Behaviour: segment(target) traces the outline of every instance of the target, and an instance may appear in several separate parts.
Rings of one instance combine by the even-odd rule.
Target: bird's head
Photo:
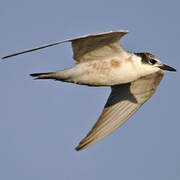
[[[172,71],[176,71],[176,69],[164,64],[159,60],[152,54],[150,53],[145,52],[141,53],[134,53],[138,56],[141,57],[142,64],[144,64],[144,67],[148,70],[157,71],[161,69],[163,70]]]

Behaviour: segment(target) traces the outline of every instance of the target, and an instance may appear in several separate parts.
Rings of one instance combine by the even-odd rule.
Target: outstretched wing
[[[84,36],[73,39],[66,40],[49,44],[39,47],[12,54],[4,57],[1,59],[4,59],[22,54],[42,49],[60,44],[66,42],[72,42],[73,54],[73,58],[78,62],[89,60],[95,60],[113,56],[120,56],[122,57],[127,54],[125,50],[119,45],[119,41],[122,36],[128,33],[128,31],[110,31],[112,32],[107,32],[91,35]]]
[[[121,38],[123,36],[129,32],[127,31],[110,31],[112,32],[108,32],[97,34],[87,36],[71,40],[72,44],[73,51],[74,55],[74,59],[78,62],[86,61],[91,60],[97,60],[115,56],[116,57],[123,57],[127,55],[127,52],[120,46],[119,41]]]
[[[91,130],[87,135],[79,144],[76,148],[76,150],[80,150],[85,148],[95,143],[111,133],[117,128],[121,125],[133,115],[155,92],[157,87],[162,79],[164,74],[164,72],[160,70],[160,71],[150,75],[141,78],[131,83],[124,84],[112,87],[112,90],[104,109],[100,117]]]

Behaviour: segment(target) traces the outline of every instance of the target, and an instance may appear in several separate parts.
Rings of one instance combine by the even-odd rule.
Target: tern
[[[94,86],[111,86],[111,92],[109,97],[99,118],[87,135],[79,144],[76,148],[77,151],[86,148],[100,140],[111,133],[125,122],[154,94],[164,74],[163,70],[172,71],[176,71],[176,69],[166,65],[156,58],[153,54],[145,52],[139,53],[134,53],[126,51],[119,43],[121,38],[129,32],[122,29],[122,31],[113,31],[79,37],[78,38],[66,40],[50,44],[16,53],[3,57],[3,59],[52,46],[67,42],[72,42],[73,58],[75,60],[75,64],[73,67],[55,72],[41,73],[30,74],[37,79],[51,79],[83,85]]]

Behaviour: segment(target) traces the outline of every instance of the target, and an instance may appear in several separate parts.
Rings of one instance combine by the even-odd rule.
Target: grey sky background
[[[111,179],[158,180],[180,179],[180,146],[179,141],[180,133],[179,100],[180,84],[179,71],[175,73],[167,72],[154,96],[127,122],[112,134],[101,141],[85,150],[76,153],[74,149],[91,128],[100,114],[110,92],[110,88],[95,88],[47,80],[34,81],[29,75],[29,73],[54,71],[73,66],[72,53],[70,44],[63,44],[58,46],[8,59],[0,62],[0,167],[0,180],[42,180],[77,179],[82,180],[100,179],[107,180]],[[139,52],[146,51],[153,53],[165,63],[180,70],[179,56],[180,40],[180,2],[175,0],[170,1],[156,0],[147,1],[139,0],[114,1],[56,0],[47,1],[41,0],[0,0],[0,58],[11,53],[76,36],[105,31],[126,29],[131,32],[122,39],[121,43],[127,50]]]

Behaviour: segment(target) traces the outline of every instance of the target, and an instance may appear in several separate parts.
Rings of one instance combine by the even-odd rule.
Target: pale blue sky
[[[73,66],[72,53],[70,44],[63,44],[55,47],[1,61],[0,68],[0,110],[0,179],[5,180],[69,180],[74,179],[85,180],[100,179],[107,180],[111,179],[158,180],[180,179],[180,146],[179,141],[180,133],[179,100],[180,84],[179,71],[175,73],[167,72],[156,93],[130,120],[112,134],[96,144],[85,150],[77,152],[73,149],[92,127],[100,114],[110,92],[110,88],[97,88],[81,86],[48,80],[34,81],[29,75],[29,73],[54,71]],[[126,29],[131,32],[122,39],[121,43],[127,50],[139,52],[146,51],[153,53],[165,63],[180,70],[179,56],[180,40],[180,2],[176,0],[169,1],[157,0],[146,1],[140,0],[113,1],[57,0],[46,1],[42,0],[0,0],[0,20],[1,24],[0,43],[0,57],[29,48],[81,35],[105,31]]]

